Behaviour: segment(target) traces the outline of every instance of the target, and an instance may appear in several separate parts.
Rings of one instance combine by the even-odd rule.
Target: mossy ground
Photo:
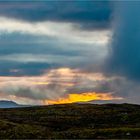
[[[132,139],[140,138],[140,105],[122,104],[107,104],[103,105],[85,104],[66,104],[64,105],[56,105],[36,107],[21,108],[11,109],[0,109],[0,138],[3,139],[30,139],[28,138],[37,139],[45,138],[48,139],[98,139],[96,138],[103,139],[113,139],[120,138],[125,139],[129,138]]]

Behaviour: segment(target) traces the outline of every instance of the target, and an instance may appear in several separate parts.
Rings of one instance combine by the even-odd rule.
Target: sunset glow
[[[105,94],[107,93],[100,93],[90,92],[86,92],[88,93],[75,94],[77,93],[71,94],[68,95],[68,96],[61,98],[60,98],[56,100],[46,100],[45,99],[44,104],[64,104],[71,103],[82,102],[86,102],[94,100],[120,100],[123,98],[119,97],[115,97],[110,93]]]

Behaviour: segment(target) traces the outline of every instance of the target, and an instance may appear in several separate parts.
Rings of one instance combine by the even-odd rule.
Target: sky
[[[43,105],[64,103],[81,102],[86,102],[93,103],[97,101],[100,103],[104,102],[125,103],[123,102],[139,104],[140,96],[140,25],[140,1],[112,1],[108,0],[104,1],[100,0],[100,1],[93,0],[89,1],[71,0],[67,1],[53,0],[45,0],[25,1],[19,0],[13,1],[7,0],[5,1],[0,1],[0,100],[11,100],[21,104]]]

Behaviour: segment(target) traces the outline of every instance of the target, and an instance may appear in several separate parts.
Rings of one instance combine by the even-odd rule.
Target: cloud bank
[[[124,1],[118,1],[120,2],[116,2],[116,7],[114,15],[114,32],[113,39],[112,39],[110,51],[110,55],[108,59],[109,62],[108,67],[109,65],[108,72],[111,73],[124,76],[133,80],[139,80],[140,78],[140,32],[140,14],[139,16],[140,8],[140,2],[138,1],[131,2],[133,1],[126,2]]]
[[[106,100],[102,97],[106,97],[106,99],[118,99],[117,94],[111,95],[112,91],[111,86],[109,86],[108,90],[102,90],[99,91],[98,87],[103,85],[101,84],[107,82],[112,81],[112,80],[105,77],[100,73],[89,73],[83,72],[79,69],[61,68],[57,69],[53,69],[44,73],[42,76],[35,76],[15,77],[0,77],[0,92],[1,98],[6,96],[6,98],[13,100],[15,100],[20,103],[26,104],[25,100],[26,101],[31,104],[47,104],[47,101],[52,100],[56,100],[65,96],[74,95],[76,94],[80,96],[84,93],[84,95],[87,93],[93,93],[93,98],[92,96],[91,100],[95,100],[99,99]],[[89,99],[90,95],[88,98]]]

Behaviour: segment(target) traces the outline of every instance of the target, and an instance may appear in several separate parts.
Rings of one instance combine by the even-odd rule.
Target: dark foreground
[[[16,108],[18,109],[0,109],[0,138],[6,139],[11,138],[15,139],[16,138],[21,139],[34,138],[38,139],[42,138],[63,139],[90,139],[97,138],[95,139],[108,138],[140,138],[140,105],[122,104],[109,104],[103,105],[81,104],[68,104],[66,105],[56,105],[40,107]]]

